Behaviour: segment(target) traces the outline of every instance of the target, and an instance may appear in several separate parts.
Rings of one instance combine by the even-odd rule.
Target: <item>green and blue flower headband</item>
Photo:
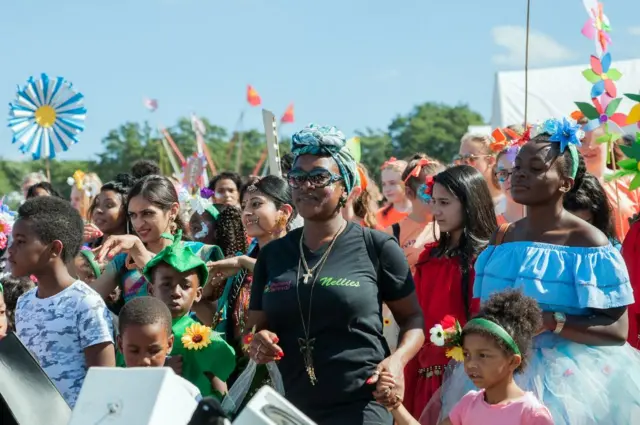
[[[430,329],[430,340],[434,345],[446,348],[445,355],[459,362],[464,362],[464,354],[462,348],[462,337],[464,330],[470,327],[480,328],[504,342],[509,349],[516,355],[521,355],[521,351],[515,341],[503,327],[492,321],[482,318],[476,318],[469,321],[463,329],[458,321],[452,315],[446,315],[442,321]]]
[[[568,148],[572,159],[571,178],[576,178],[579,162],[579,155],[577,149],[581,144],[581,139],[585,137],[585,133],[582,129],[581,125],[572,119],[563,118],[562,120],[554,119],[549,119],[537,127],[538,134],[544,133],[550,136],[548,140],[559,144],[559,149],[562,154]]]

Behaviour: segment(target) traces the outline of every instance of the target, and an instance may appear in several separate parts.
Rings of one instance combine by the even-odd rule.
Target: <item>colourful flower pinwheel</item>
[[[619,146],[622,152],[628,157],[617,162],[617,166],[621,169],[615,173],[614,178],[619,178],[625,176],[634,176],[629,187],[630,190],[634,190],[640,187],[640,132],[636,134],[636,141],[630,146],[621,145]]]
[[[615,98],[617,97],[617,89],[614,82],[617,81],[623,76],[617,69],[611,67],[612,59],[610,53],[605,53],[601,59],[592,55],[590,60],[591,68],[583,71],[583,75],[593,86],[591,90],[591,98],[597,98],[606,92],[610,97]]]
[[[585,102],[576,102],[576,104],[584,116],[591,121],[597,120],[599,124],[605,124],[611,121],[622,127],[626,125],[627,117],[625,114],[616,112],[622,100],[622,98],[611,99],[605,108],[598,98],[593,98],[592,101],[593,105]]]
[[[595,42],[596,51],[598,56],[602,56],[607,50],[608,45],[612,42],[609,33],[611,30],[609,20],[603,12],[603,5],[596,0],[583,0],[584,5],[590,17],[582,29],[582,34]]]
[[[73,89],[71,83],[60,77],[51,80],[46,74],[42,74],[39,80],[29,79],[27,85],[18,89],[16,101],[10,103],[9,120],[9,126],[14,134],[12,143],[20,143],[21,152],[31,154],[34,160],[42,158],[54,158],[57,152],[68,150],[70,146],[78,142],[78,134],[84,130],[84,121],[86,117],[86,109],[83,104],[84,96]]]
[[[625,94],[626,97],[639,103],[632,107],[632,108],[627,116],[626,124],[628,125],[637,124],[640,129],[640,94]]]

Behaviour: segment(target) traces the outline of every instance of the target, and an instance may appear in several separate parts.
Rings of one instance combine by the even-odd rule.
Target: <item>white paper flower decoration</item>
[[[445,344],[445,333],[443,328],[442,325],[438,324],[431,328],[430,331],[430,340],[434,345],[439,346],[444,346]]]
[[[50,79],[46,74],[42,74],[39,80],[29,79],[27,84],[23,87],[18,89],[16,100],[10,104],[9,121],[9,126],[14,134],[12,143],[20,143],[20,152],[31,154],[34,160],[42,158],[54,158],[58,152],[67,151],[70,146],[78,142],[78,136],[84,129],[84,123],[86,116],[86,109],[84,105],[84,96],[73,89],[72,84],[61,77]]]

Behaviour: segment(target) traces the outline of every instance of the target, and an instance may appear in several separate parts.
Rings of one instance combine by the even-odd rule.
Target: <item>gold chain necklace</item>
[[[321,264],[323,264],[330,252],[338,236],[341,232],[345,226],[343,225],[333,237],[327,249],[323,254],[318,262],[314,267],[310,268],[309,267],[304,254],[303,243],[303,234],[301,231],[301,236],[299,242],[299,248],[300,254],[301,264],[304,268],[305,272],[303,275],[303,283],[306,285],[313,276],[315,272]]]
[[[306,371],[313,386],[317,383],[317,378],[315,374],[315,369],[313,365],[313,358],[312,353],[314,348],[315,338],[310,338],[310,332],[313,290],[317,281],[320,272],[325,264],[338,236],[344,229],[347,225],[343,225],[335,234],[325,253],[311,271],[307,267],[302,244],[303,235],[301,235],[300,244],[300,257],[297,271],[296,290],[297,299],[304,333],[304,338],[298,338],[298,340]],[[311,284],[309,300],[308,317],[306,324],[299,295],[300,269],[304,266],[308,273],[304,275],[304,283],[308,283],[308,278],[312,276],[314,271],[318,270]]]

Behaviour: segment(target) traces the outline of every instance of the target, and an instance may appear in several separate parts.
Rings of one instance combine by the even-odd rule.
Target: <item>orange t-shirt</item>
[[[632,191],[629,188],[630,178],[622,178],[608,182],[601,181],[608,198],[614,217],[616,235],[619,241],[623,242],[626,235],[630,228],[628,220],[640,211],[640,188]]]
[[[436,242],[439,234],[434,222],[417,222],[408,217],[398,223],[400,227],[399,243],[404,252],[410,267],[412,275],[415,273],[415,266],[421,253],[426,245]],[[393,236],[393,229],[390,225],[384,231]]]
[[[406,217],[407,217],[410,211],[404,212],[400,212],[393,207],[389,209],[386,215],[383,215],[383,211],[385,211],[387,207],[383,207],[377,211],[376,216],[377,223],[383,228],[388,227],[396,223],[398,223]]]

